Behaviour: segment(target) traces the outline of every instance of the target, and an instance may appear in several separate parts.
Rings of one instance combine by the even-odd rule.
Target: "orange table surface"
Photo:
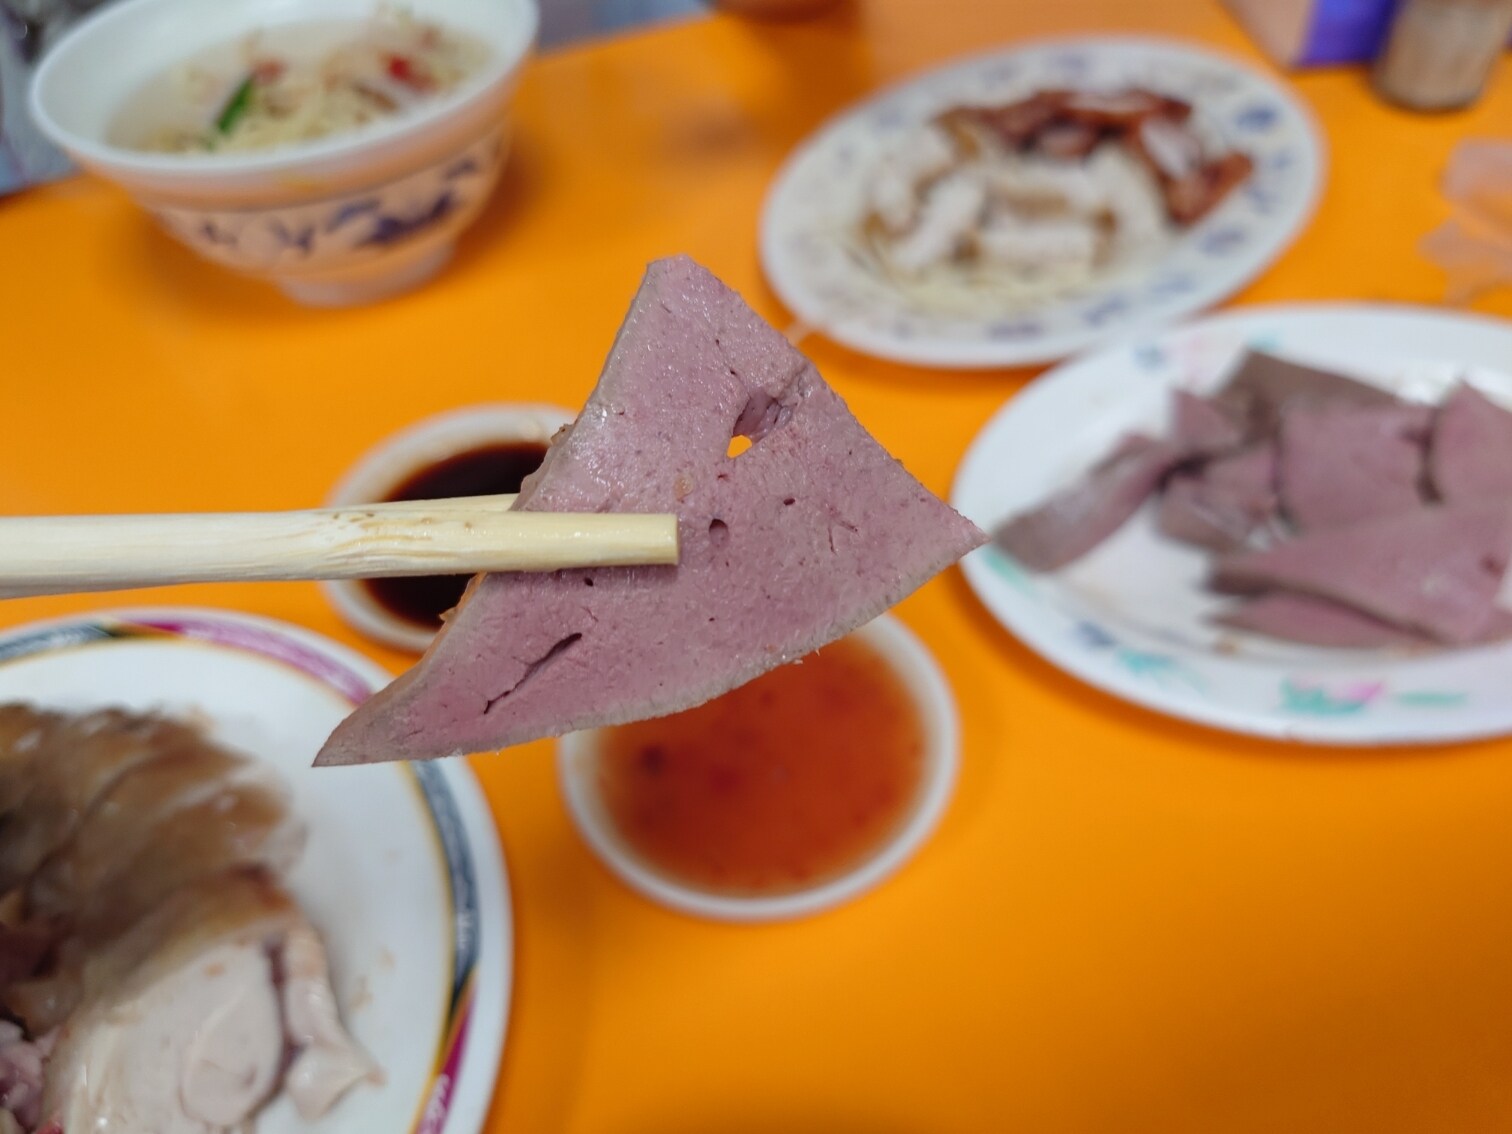
[[[539,1134],[946,1134],[956,1132],[1506,1131],[1512,1119],[1512,741],[1377,752],[1310,749],[1237,738],[1164,719],[1091,691],[1042,662],[996,626],[953,571],[899,607],[937,654],[957,691],[965,730],[960,789],[936,837],[898,878],[848,908],[793,925],[738,929],[665,913],[623,889],[587,852],[565,817],[547,743],[475,760],[506,845],[518,929],[514,1009],[489,1130]],[[646,260],[681,250],[700,258],[782,326],[788,319],[760,276],[753,232],[764,190],[785,153],[826,116],[882,84],[957,54],[1044,33],[1135,30],[1186,37],[1254,58],[1255,52],[1215,2],[873,0],[821,20],[779,28],[715,17],[576,48],[534,62],[518,95],[519,145],[500,193],[446,274],[420,293],[365,310],[314,312],[201,263],[160,234],[113,189],[80,179],[0,202],[6,441],[0,448],[0,512],[257,509],[314,505],[366,446],[428,413],[483,400],[542,399],[575,406],[588,393]],[[1512,72],[1470,113],[1414,118],[1375,103],[1358,69],[1298,76],[1330,145],[1328,186],[1316,218],[1291,250],[1235,302],[1358,298],[1433,303],[1443,282],[1414,245],[1446,213],[1435,182],[1454,143],[1512,123]],[[1033,373],[946,374],[884,364],[812,338],[804,346],[879,438],[942,495],[972,435]],[[0,624],[142,600],[232,607],[298,622],[403,666],[344,629],[312,584],[203,587],[4,603]],[[1512,315],[1506,291],[1480,307]]]

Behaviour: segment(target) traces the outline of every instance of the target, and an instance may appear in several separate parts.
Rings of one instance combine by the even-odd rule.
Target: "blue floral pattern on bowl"
[[[212,209],[159,205],[150,207],[154,216],[172,235],[206,257],[252,275],[341,269],[456,233],[483,206],[498,179],[505,151],[502,133],[497,130],[424,169],[364,190],[274,208]]]

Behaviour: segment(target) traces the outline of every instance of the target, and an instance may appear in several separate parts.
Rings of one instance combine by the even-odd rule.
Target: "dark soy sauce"
[[[386,501],[426,500],[517,493],[523,480],[540,466],[548,446],[542,441],[490,445],[468,450],[418,470],[385,497]],[[392,615],[424,628],[440,629],[442,615],[457,605],[471,576],[464,574],[366,580],[364,584],[376,602]]]

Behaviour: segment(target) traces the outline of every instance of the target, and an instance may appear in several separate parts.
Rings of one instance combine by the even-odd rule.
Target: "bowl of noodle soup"
[[[336,306],[374,301],[420,285],[445,266],[458,234],[477,216],[494,188],[508,151],[510,95],[535,39],[539,13],[533,0],[221,0],[122,0],[75,27],[45,58],[33,81],[30,107],[38,124],[85,170],[120,185],[167,231],[209,261],[273,282],[301,303]]]

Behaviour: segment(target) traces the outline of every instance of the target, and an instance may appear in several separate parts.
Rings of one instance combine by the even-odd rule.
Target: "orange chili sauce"
[[[923,724],[912,696],[887,660],[866,642],[853,637],[833,644],[798,663],[779,668],[707,704],[676,715],[603,730],[596,751],[598,784],[607,815],[622,840],[644,861],[669,878],[705,891],[756,896],[803,890],[849,870],[878,850],[912,814],[923,778],[925,747]]]

